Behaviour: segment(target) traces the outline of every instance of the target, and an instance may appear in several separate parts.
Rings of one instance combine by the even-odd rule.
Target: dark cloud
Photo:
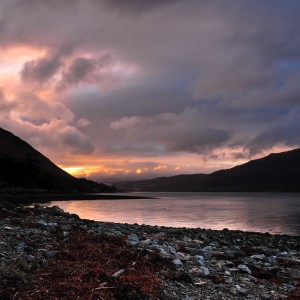
[[[170,5],[174,3],[180,1],[178,0],[153,0],[149,1],[131,0],[94,0],[95,3],[99,2],[103,4],[107,7],[111,9],[119,11],[120,13],[125,12],[137,13],[144,12],[157,8],[167,5]]]
[[[300,134],[299,136],[300,120],[299,116],[300,114],[300,107],[293,109],[286,114],[277,116],[277,120],[272,124],[255,136],[246,147],[249,151],[251,156],[260,153],[265,150],[270,149],[277,145],[284,145],[292,147],[296,147],[300,145]]]
[[[152,152],[173,152],[184,151],[194,153],[201,153],[213,148],[222,146],[230,137],[230,133],[223,129],[207,127],[201,119],[201,115],[190,108],[179,114],[173,114],[169,113],[158,115],[151,117],[124,117],[117,121],[111,122],[111,128],[116,131],[120,131],[120,142],[126,145],[130,145],[130,149],[136,150],[136,153],[141,152],[146,152],[144,146],[151,141],[152,145]],[[120,148],[121,152],[125,150]]]
[[[69,86],[76,85],[80,83],[93,84],[100,84],[102,81],[107,80],[108,76],[102,69],[110,65],[113,61],[112,55],[106,54],[98,58],[92,58],[78,57],[73,60],[68,69],[63,72],[61,81],[58,83],[58,87],[63,89]]]
[[[43,58],[26,62],[21,72],[21,74],[22,80],[27,81],[42,83],[50,79],[57,73],[59,69],[62,65],[58,57],[54,56],[56,57],[51,57]]]
[[[63,80],[64,81],[71,84],[77,83],[83,80],[87,79],[88,75],[96,69],[97,63],[95,59],[80,58],[76,58],[72,63],[68,70],[64,75]]]
[[[94,147],[91,142],[90,137],[85,135],[81,132],[75,128],[70,127],[63,131],[62,130],[60,138],[60,142],[64,145],[70,146],[71,150],[72,149],[71,153],[82,154],[89,154],[93,153],[94,149]]]
[[[202,127],[198,130],[192,130],[192,128],[188,128],[180,132],[176,132],[176,128],[174,134],[173,139],[169,139],[166,145],[167,152],[180,151],[185,151],[194,153],[205,153],[211,149],[220,147],[226,143],[230,139],[230,134],[224,130],[220,129]]]

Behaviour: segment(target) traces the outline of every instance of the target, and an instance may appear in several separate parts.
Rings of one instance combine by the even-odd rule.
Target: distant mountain
[[[78,179],[61,169],[27,143],[10,132],[0,128],[0,190],[18,190],[18,189],[31,191],[60,192],[111,192],[115,189],[104,184],[100,184],[83,178]]]
[[[134,191],[194,192],[285,192],[300,192],[300,148],[295,150],[279,153],[274,153],[260,159],[253,160],[230,169],[222,170],[209,174],[203,174],[181,175],[169,177],[162,177],[149,180],[138,181],[120,182],[114,183],[118,189]]]

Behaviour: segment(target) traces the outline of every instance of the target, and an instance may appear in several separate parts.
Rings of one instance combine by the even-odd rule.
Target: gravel
[[[15,207],[3,201],[0,204],[0,299],[44,299],[47,284],[47,299],[177,299],[185,300],[202,299],[300,299],[300,236],[295,236],[266,234],[261,233],[224,230],[219,231],[196,228],[191,229],[144,225],[101,222],[80,219],[77,215],[66,213],[58,207],[44,207],[37,205],[33,208]],[[75,267],[72,259],[77,261],[77,267],[63,285],[57,284],[55,280],[62,280],[57,271],[59,266],[66,269]],[[87,250],[92,260],[84,268],[78,266],[85,261],[80,256],[87,255]],[[95,274],[96,262],[103,257],[103,264],[97,264],[99,276]],[[80,248],[85,249],[82,253]]]

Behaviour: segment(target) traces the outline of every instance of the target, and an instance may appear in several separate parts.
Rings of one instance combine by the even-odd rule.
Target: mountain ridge
[[[76,178],[71,175],[54,164],[51,160],[35,149],[28,143],[10,132],[0,127],[0,190],[16,190],[18,189],[30,191],[59,192],[113,192],[114,188],[104,184],[95,182],[82,178]]]
[[[151,191],[174,192],[266,192],[300,192],[300,148],[279,153],[272,153],[264,157],[250,161],[244,164],[228,169],[219,170],[209,174],[184,174],[167,177],[159,177],[152,179],[137,181],[130,181],[114,182],[114,185],[119,189],[135,191]]]

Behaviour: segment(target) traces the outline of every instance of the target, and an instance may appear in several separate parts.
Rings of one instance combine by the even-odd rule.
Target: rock
[[[195,285],[202,286],[207,285],[207,281],[198,281],[200,282],[196,282]]]
[[[167,247],[169,248],[167,248],[170,253],[172,254],[176,254],[176,252],[177,252],[175,248],[169,245]]]
[[[119,237],[124,235],[119,231],[115,231],[114,230],[113,235]]]
[[[234,287],[230,287],[230,291],[233,295],[237,295],[237,293],[238,293],[236,288]]]
[[[64,210],[57,206],[53,206],[49,208],[48,207],[50,214],[51,214],[55,216],[59,215],[63,215],[64,214]]]
[[[231,251],[228,250],[224,251],[224,257],[228,258],[226,259],[231,259],[235,257],[236,252],[235,251]]]
[[[269,256],[268,258],[267,256],[267,261],[271,264],[276,264],[277,260],[276,256]]]
[[[30,261],[34,261],[35,259],[36,258],[32,255],[27,255],[27,260]]]
[[[140,241],[140,244],[144,246],[149,245],[153,243],[152,241],[153,240],[148,239]]]
[[[200,267],[200,268],[202,271],[204,276],[208,276],[210,273],[208,268],[204,267]]]
[[[127,241],[138,242],[139,242],[139,239],[137,235],[135,234],[131,234],[129,235],[128,235],[127,239],[129,240]]]
[[[14,228],[9,226],[6,226],[5,225],[4,230],[9,231],[13,230]]]
[[[176,252],[175,255],[176,258],[182,260],[187,260],[187,259],[186,255],[180,252]]]
[[[248,293],[248,289],[244,288],[243,289],[240,285],[236,285],[236,289],[238,292],[239,293],[243,295],[247,295]]]
[[[118,271],[113,274],[112,277],[117,278],[121,276],[125,271],[125,269],[122,269]]]
[[[61,231],[67,231],[67,232],[72,230],[72,226],[70,225],[63,225],[60,227]]]
[[[18,248],[20,248],[24,249],[25,247],[25,242],[19,242],[18,244]]]
[[[45,255],[49,257],[53,257],[57,255],[58,252],[57,251],[49,250],[50,251],[46,251],[45,254]]]
[[[203,266],[204,268],[205,264],[205,261],[200,259],[197,259],[196,261],[198,265]]]
[[[47,232],[51,233],[55,233],[57,230],[57,226],[50,225],[46,227]]]
[[[191,270],[191,273],[199,274],[203,271],[201,269],[197,267],[193,267]]]
[[[205,254],[205,253],[202,249],[196,248],[186,247],[186,251],[190,254],[194,256],[197,255],[199,255],[204,256]]]
[[[246,273],[251,274],[251,270],[245,265],[243,264],[239,264],[237,268],[242,271]]]
[[[175,259],[174,258],[173,263],[178,266],[183,265],[182,261],[179,259]]]
[[[45,226],[48,226],[48,223],[44,220],[38,220],[37,223],[38,224]]]
[[[252,255],[251,258],[257,260],[265,260],[266,258],[267,257],[263,254],[259,254],[261,255]]]

